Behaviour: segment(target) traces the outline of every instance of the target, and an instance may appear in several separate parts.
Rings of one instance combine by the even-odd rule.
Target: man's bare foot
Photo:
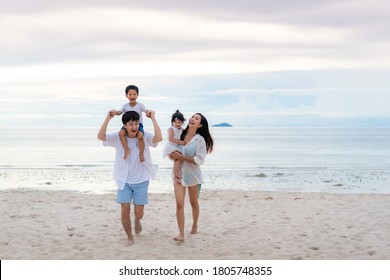
[[[127,159],[127,158],[130,153],[130,149],[125,149],[124,154],[124,155],[123,159]]]
[[[140,221],[140,219],[135,219],[135,234],[136,232],[137,236],[140,236],[140,234],[142,230],[142,225]]]
[[[134,243],[133,239],[134,238],[130,237],[126,240],[125,245],[125,247],[129,247],[133,245]]]
[[[197,234],[197,226],[193,226],[191,231],[190,234]]]
[[[178,237],[174,237],[173,240],[179,242],[184,242],[184,235],[183,237],[181,236],[176,236]]]

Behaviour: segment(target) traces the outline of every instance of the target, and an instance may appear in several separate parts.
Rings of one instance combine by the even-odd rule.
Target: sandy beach
[[[201,193],[200,203],[201,211],[198,234],[194,235],[187,234],[185,243],[177,243],[171,239],[177,234],[174,199],[173,194],[150,194],[149,203],[145,210],[142,235],[135,238],[135,244],[130,247],[123,246],[125,237],[120,220],[120,207],[115,201],[116,194],[94,194],[78,192],[20,189],[0,191],[0,259],[34,260],[51,259],[78,260],[82,259],[107,260],[134,259],[194,259],[201,260],[224,259],[262,259],[277,260],[316,259],[339,260],[346,259],[351,260],[390,259],[390,207],[390,194],[344,194],[230,191],[205,191]],[[191,215],[189,204],[186,204],[186,230],[190,231]]]

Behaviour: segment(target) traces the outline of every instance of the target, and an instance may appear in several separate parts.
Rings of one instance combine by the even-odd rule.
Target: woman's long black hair
[[[214,142],[212,137],[209,131],[209,127],[207,119],[200,113],[194,113],[201,116],[201,120],[200,124],[203,125],[197,129],[196,133],[202,136],[204,139],[205,140],[207,153],[211,153],[213,150],[213,146]],[[189,127],[189,125],[187,125],[187,126],[183,131],[181,135],[181,140],[183,141],[188,131]]]

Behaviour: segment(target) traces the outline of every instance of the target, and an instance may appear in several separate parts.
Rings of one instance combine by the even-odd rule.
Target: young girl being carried
[[[185,141],[181,141],[180,138],[183,131],[183,130],[182,126],[185,121],[185,119],[182,113],[178,110],[176,110],[176,112],[172,115],[171,122],[171,126],[168,130],[168,141],[164,147],[163,154],[164,157],[169,156],[172,152],[177,151],[181,151],[180,146],[184,146],[186,144]],[[181,177],[179,171],[180,165],[180,161],[178,160],[174,160],[174,166],[173,170],[174,176],[174,180],[180,182]]]

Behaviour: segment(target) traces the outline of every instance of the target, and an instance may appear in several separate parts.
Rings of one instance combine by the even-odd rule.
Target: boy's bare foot
[[[180,236],[176,236],[178,237],[174,237],[173,240],[177,242],[184,242],[184,237]]]
[[[191,231],[190,234],[197,234],[197,226],[193,226]]]
[[[140,219],[135,219],[135,234],[136,232],[137,236],[140,236],[140,234],[142,230],[142,225],[140,221]]]
[[[124,155],[123,159],[127,159],[127,158],[130,153],[130,149],[125,149],[124,154]]]

